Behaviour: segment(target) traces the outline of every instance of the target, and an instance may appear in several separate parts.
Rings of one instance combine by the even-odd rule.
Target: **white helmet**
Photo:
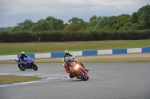
[[[25,55],[25,51],[24,53],[22,50],[21,55]]]
[[[68,50],[65,50],[65,53],[69,53]]]

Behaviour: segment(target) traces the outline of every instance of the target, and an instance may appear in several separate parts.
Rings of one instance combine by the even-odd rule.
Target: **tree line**
[[[98,16],[94,15],[90,17],[89,22],[87,22],[80,18],[76,17],[69,19],[67,25],[66,23],[64,24],[63,20],[55,18],[51,16],[49,16],[45,19],[41,19],[38,21],[34,23],[31,19],[27,19],[23,22],[18,23],[17,26],[11,28],[5,29],[1,29],[3,30],[0,34],[0,42],[35,42],[39,41],[43,42],[52,41],[82,41],[103,40],[135,40],[146,39],[150,39],[150,5],[146,4],[148,5],[142,7],[136,12],[132,13],[132,15],[124,14],[123,14],[116,16]]]
[[[45,19],[40,19],[39,21],[35,22],[29,19],[24,20],[24,21],[16,24],[18,25],[8,30],[12,32],[21,31],[30,31],[34,32],[45,31],[53,31],[57,30],[64,31],[93,31],[106,30],[110,31],[115,30],[146,30],[150,29],[150,5],[147,4],[147,5],[140,8],[137,12],[133,12],[132,15],[127,14],[123,14],[116,16],[99,16],[93,15],[93,16],[89,18],[89,22],[87,22],[82,19],[77,17],[71,17],[73,18],[69,19],[67,25],[66,23],[64,24],[63,20],[55,18],[56,17],[49,16]]]

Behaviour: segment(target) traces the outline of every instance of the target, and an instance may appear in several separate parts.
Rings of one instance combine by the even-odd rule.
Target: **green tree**
[[[11,32],[15,32],[22,31],[20,27],[16,26],[14,27],[9,31]]]
[[[87,28],[85,29],[88,30],[96,30],[94,29],[96,25],[100,19],[102,17],[99,16],[98,18],[96,15],[92,15],[94,16],[90,17],[89,22],[86,23]]]
[[[101,18],[98,22],[95,27],[96,30],[113,30],[119,27],[116,26],[119,26],[115,24],[117,24],[117,17],[115,16],[111,16],[109,17],[105,16]]]
[[[17,27],[18,27],[22,30],[27,30],[32,27],[34,23],[32,22],[33,21],[28,19],[23,22],[17,23]]]
[[[118,26],[117,23],[118,25],[117,21],[117,17],[115,16],[110,16],[108,20],[108,24],[110,25],[110,29],[108,30],[117,30]]]
[[[146,4],[148,5],[144,6],[137,11],[138,19],[139,27],[141,30],[144,29],[150,29],[150,5]]]
[[[76,24],[68,24],[70,25],[66,25],[64,29],[64,31],[79,31],[81,29],[80,25]]]
[[[55,18],[51,16],[50,16],[46,18],[46,21],[50,21],[48,22],[53,23],[53,25],[54,27],[53,26],[54,30],[63,30],[64,26],[65,26],[63,21],[59,19]]]
[[[63,29],[65,25],[64,25],[62,20],[49,16],[50,17],[45,18],[47,19],[42,19],[40,20],[36,23],[35,24],[32,28],[32,31],[45,31],[58,30],[63,30]]]
[[[85,21],[82,19],[77,17],[73,17],[71,20],[70,18],[68,22],[71,24],[76,24],[83,23]]]
[[[139,30],[139,24],[137,23],[132,23],[131,29],[134,30]]]
[[[108,17],[107,16],[103,16],[105,17],[102,17],[98,23],[96,25],[96,29],[98,30],[105,29],[103,30],[108,29],[105,27],[109,27],[108,21]]]
[[[131,22],[134,23],[138,23],[138,16],[136,12],[134,12],[131,17]]]
[[[131,16],[127,14],[121,14],[123,15],[119,15],[117,19],[117,23],[119,24],[119,29],[123,27],[123,25],[129,22],[131,22]]]
[[[54,29],[53,26],[54,28],[53,23],[50,23],[50,21],[46,21],[43,19],[42,19],[40,20],[36,23],[35,24],[32,28],[32,31],[43,31],[54,30]]]
[[[100,16],[98,17],[95,15],[93,15],[89,20],[90,22],[95,24],[99,21],[101,17]]]
[[[132,30],[131,26],[132,28],[132,22],[128,22],[124,24],[120,29],[121,30]]]

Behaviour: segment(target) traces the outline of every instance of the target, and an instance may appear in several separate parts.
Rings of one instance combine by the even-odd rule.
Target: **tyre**
[[[68,75],[70,76],[68,77],[72,78],[75,77],[72,73]]]
[[[18,64],[18,68],[23,71],[25,71],[24,65],[23,67],[21,64]]]
[[[35,71],[39,70],[38,69],[38,66],[37,68],[36,64],[32,63],[34,64],[32,66]]]
[[[83,73],[79,72],[78,73],[78,74],[81,78],[82,79],[85,81],[87,81],[87,77],[85,77]]]
[[[89,78],[90,77],[87,77],[87,81]]]

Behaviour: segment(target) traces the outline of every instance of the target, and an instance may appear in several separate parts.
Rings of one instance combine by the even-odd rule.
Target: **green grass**
[[[25,82],[34,81],[41,80],[41,78],[32,76],[12,76],[4,75],[0,75],[0,84],[9,84],[16,83]]]
[[[95,50],[108,49],[112,49],[129,48],[137,48],[146,47],[150,46],[150,40],[110,40],[112,41],[108,40],[110,41],[84,41],[68,42],[40,42],[24,43],[0,43],[0,55],[9,55],[20,54],[21,51],[25,51],[27,53],[44,53],[57,52],[61,52],[66,50],[73,51],[90,50]]]

